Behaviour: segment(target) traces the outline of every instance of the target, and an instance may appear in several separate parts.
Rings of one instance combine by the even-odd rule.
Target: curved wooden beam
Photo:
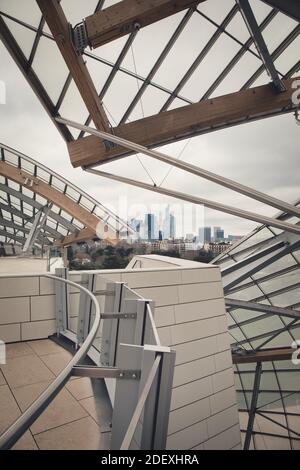
[[[101,220],[61,192],[50,186],[50,185],[26,172],[3,161],[0,161],[0,175],[4,176],[13,181],[23,186],[54,204],[83,224],[88,229],[85,233],[86,235],[86,239],[97,236],[97,232],[101,231],[105,232],[105,224]],[[107,234],[106,242],[110,243],[115,243],[117,236],[111,229]],[[60,244],[64,244],[62,240]]]

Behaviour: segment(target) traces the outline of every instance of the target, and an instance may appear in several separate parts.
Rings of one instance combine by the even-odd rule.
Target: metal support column
[[[160,450],[165,449],[166,445],[172,389],[175,358],[175,352],[166,347],[154,346],[138,346],[121,344],[117,365],[119,369],[132,369],[141,370],[141,376],[135,380],[129,379],[117,379],[112,428],[112,449]],[[159,357],[159,365],[149,385],[149,379],[153,373],[153,367],[157,361]]]
[[[58,336],[59,334],[68,329],[68,323],[69,301],[69,289],[67,284],[58,281],[54,281],[55,283],[55,300],[56,322],[56,327]],[[68,268],[57,268],[55,271],[55,276],[59,277],[63,279],[68,279]]]
[[[52,208],[53,204],[50,204],[44,208],[40,209],[36,215],[33,223],[25,243],[23,247],[23,253],[28,253],[32,248],[34,243],[38,237],[41,231],[41,230],[45,224],[49,213]]]
[[[249,413],[249,417],[246,434],[244,445],[244,450],[249,450],[251,442],[251,440],[253,429],[255,418],[259,394],[260,383],[262,370],[262,363],[258,362],[256,367],[254,384],[252,397],[250,409]]]
[[[116,357],[119,326],[119,319],[113,318],[109,319],[105,319],[103,322],[102,339],[102,345],[100,359],[102,365],[114,367],[116,363]],[[116,282],[114,283],[107,283],[107,291],[109,291],[113,294],[110,296],[106,295],[105,299],[104,312],[120,313],[121,309],[122,296],[123,292],[124,284],[120,282]]]
[[[271,78],[278,92],[286,91],[285,87],[280,79],[262,34],[253,12],[251,8],[248,0],[235,0],[239,8],[249,32],[253,39],[259,54],[268,74]]]
[[[93,303],[90,297],[86,293],[82,291],[80,294],[79,307],[78,323],[77,332],[77,345],[81,345],[87,337],[91,326],[93,322],[92,318],[94,313]],[[93,293],[95,292],[96,278],[98,277],[94,274],[83,274],[81,281],[83,286]]]

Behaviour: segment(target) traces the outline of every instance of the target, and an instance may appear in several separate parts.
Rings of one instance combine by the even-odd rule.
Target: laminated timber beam
[[[43,181],[18,168],[11,165],[3,161],[0,161],[0,175],[4,176],[46,199],[73,217],[84,225],[89,231],[85,233],[88,239],[96,235],[99,228],[99,223],[105,224],[99,219],[74,201],[61,192],[55,189]],[[114,243],[114,238],[107,238],[108,243]]]
[[[37,3],[49,27],[74,81],[89,112],[97,128],[104,131],[109,132],[109,122],[102,106],[102,104],[87,68],[82,57],[76,53],[71,37],[71,30],[62,8],[58,0],[37,0]]]
[[[247,352],[243,354],[232,353],[233,364],[243,364],[264,362],[268,362],[286,360],[291,360],[294,353],[295,353],[295,349],[289,347],[287,348],[281,348],[260,350]]]
[[[88,41],[91,48],[96,48],[133,32],[138,29],[142,28],[172,15],[206,1],[206,0],[149,0],[124,0],[114,5],[85,18],[85,25]]]
[[[292,95],[295,91],[292,84],[298,78],[283,80],[286,91],[278,93],[272,84],[265,85],[229,94],[172,110],[118,126],[113,129],[114,135],[146,147],[156,147],[187,138],[251,121],[257,120],[294,111],[296,107],[292,101]],[[117,146],[108,150],[102,140],[95,136],[89,136],[67,144],[71,162],[74,167],[86,167],[114,160],[130,154],[127,149]]]
[[[91,239],[95,237],[96,235],[94,232],[87,228],[84,228],[78,232],[69,235],[60,240],[56,240],[54,244],[55,246],[60,247],[66,247],[76,243]]]
[[[298,22],[300,22],[300,4],[299,0],[263,0],[265,3],[274,8],[276,8],[281,12],[287,15],[293,19]]]

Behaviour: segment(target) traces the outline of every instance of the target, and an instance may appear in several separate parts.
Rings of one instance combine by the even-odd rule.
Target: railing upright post
[[[60,333],[68,329],[68,324],[69,302],[69,288],[67,284],[59,281],[55,281],[55,304],[56,320],[56,324],[57,334],[60,335]],[[55,272],[55,276],[64,279],[68,279],[68,268],[56,268]]]
[[[176,352],[167,347],[145,346],[145,350],[148,354],[148,361],[154,362],[156,356],[159,354],[161,358],[159,369],[156,379],[150,391],[145,407],[143,418],[143,422],[141,440],[141,450],[164,450],[166,447],[171,399]],[[141,388],[143,385],[143,375],[142,373]],[[151,357],[151,352],[153,356]]]
[[[101,352],[100,359],[102,365],[114,367],[116,363],[116,359],[118,340],[119,323],[119,319],[103,319],[102,342]],[[122,299],[123,294],[124,284],[120,282],[116,282],[112,283],[107,283],[106,291],[110,291],[114,292],[114,296],[106,296],[105,301],[104,309],[104,313],[108,312],[115,313],[120,313],[121,309]]]
[[[77,344],[80,345],[82,344],[88,335],[92,321],[92,316],[94,311],[93,304],[90,297],[84,292],[82,290],[80,294],[79,305],[79,310],[77,332]],[[83,273],[81,282],[83,286],[87,288],[92,294],[95,290],[96,284],[96,280],[97,276],[95,274]]]

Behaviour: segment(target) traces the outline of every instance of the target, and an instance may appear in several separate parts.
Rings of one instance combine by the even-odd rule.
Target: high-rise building
[[[207,227],[203,227],[199,228],[199,242],[203,244],[212,242],[211,241],[211,227],[209,226],[205,226]]]
[[[167,206],[165,214],[164,224],[163,229],[164,239],[175,238],[176,234],[176,219],[174,215],[170,210],[170,206]]]
[[[154,214],[146,214],[145,217],[145,238],[150,241],[156,239],[156,218]]]
[[[134,238],[136,239],[140,239],[141,237],[142,230],[143,226],[143,221],[139,219],[133,219],[135,218],[131,219],[131,225],[135,231],[136,233]]]
[[[213,239],[214,237],[214,242],[216,242],[223,241],[224,239],[224,230],[220,227],[214,227],[214,234]]]

